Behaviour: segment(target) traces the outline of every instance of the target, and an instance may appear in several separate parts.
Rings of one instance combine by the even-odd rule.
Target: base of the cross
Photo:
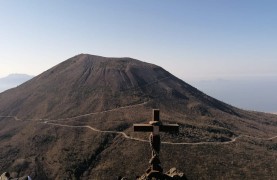
[[[163,170],[161,166],[161,163],[158,156],[153,156],[150,160],[149,162],[150,164],[151,165],[149,169],[156,171],[163,172]]]
[[[161,173],[157,171],[150,171],[147,173],[145,173],[141,176],[136,178],[138,179],[135,180],[153,180],[151,179],[160,180],[187,180],[187,179],[184,173],[180,171],[175,168],[171,168],[168,172],[164,173]]]
[[[153,170],[149,172],[146,172],[146,175],[147,179],[152,179],[152,178],[164,180],[171,178],[169,176],[158,171],[155,171]]]
[[[141,132],[151,132],[149,139],[152,152],[152,157],[149,162],[150,166],[145,173],[148,180],[154,178],[159,179],[168,179],[168,175],[163,174],[163,170],[161,166],[161,163],[159,158],[161,141],[160,138],[159,132],[178,132],[179,130],[179,126],[178,124],[174,124],[164,125],[163,124],[160,120],[159,114],[159,110],[154,108],[153,113],[153,117],[152,121],[149,122],[149,124],[134,124],[134,131]]]

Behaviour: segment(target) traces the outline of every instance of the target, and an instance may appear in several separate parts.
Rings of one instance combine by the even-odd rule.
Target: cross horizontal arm
[[[153,132],[153,125],[149,124],[134,124],[134,131],[139,132]],[[175,133],[179,132],[179,125],[177,124],[171,124],[167,125],[160,125],[159,127],[159,131],[162,132],[177,132]]]
[[[152,132],[153,130],[153,126],[150,124],[134,124],[133,127],[134,127],[134,131],[141,132]]]

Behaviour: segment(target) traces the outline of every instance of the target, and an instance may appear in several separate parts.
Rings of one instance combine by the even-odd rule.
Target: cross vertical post
[[[163,170],[160,164],[161,164],[159,157],[160,150],[160,146],[161,142],[159,132],[176,132],[176,134],[179,130],[179,125],[177,124],[171,124],[163,125],[161,121],[160,120],[160,113],[159,109],[153,109],[152,117],[152,121],[151,121],[147,124],[134,124],[134,131],[137,132],[151,132],[149,138],[151,148],[152,152],[152,156],[149,162],[150,166],[146,173],[150,176],[150,174],[162,174]]]

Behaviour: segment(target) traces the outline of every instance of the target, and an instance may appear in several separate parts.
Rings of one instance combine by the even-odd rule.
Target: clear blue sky
[[[277,75],[277,1],[265,0],[80,0],[0,0],[0,78],[10,73],[24,73],[36,75],[63,61],[79,53],[86,53],[111,57],[131,57],[159,65],[166,69],[183,80],[214,78],[222,78],[236,76]]]

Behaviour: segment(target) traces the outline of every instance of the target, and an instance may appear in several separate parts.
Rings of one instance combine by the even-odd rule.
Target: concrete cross
[[[134,131],[141,132],[153,132],[155,134],[159,134],[159,132],[178,132],[179,130],[179,125],[177,124],[169,124],[163,125],[160,120],[160,113],[159,109],[153,109],[153,112],[152,121],[149,122],[149,124],[134,124]]]
[[[156,173],[161,173],[164,171],[161,167],[159,158],[160,146],[161,143],[160,138],[159,132],[172,132],[176,133],[179,132],[179,125],[177,124],[171,124],[163,125],[161,121],[160,120],[160,113],[159,109],[153,109],[153,112],[152,121],[149,122],[149,124],[135,124],[133,125],[135,133],[136,132],[151,132],[149,139],[150,139],[150,143],[152,151],[152,157],[149,163],[150,163],[151,167],[147,170],[147,174]]]

